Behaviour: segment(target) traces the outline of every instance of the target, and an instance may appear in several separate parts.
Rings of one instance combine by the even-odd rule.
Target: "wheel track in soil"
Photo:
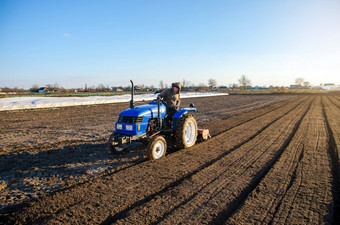
[[[323,102],[319,96],[316,103],[302,122],[301,128],[297,132],[292,141],[280,158],[263,180],[249,196],[241,208],[232,217],[227,219],[227,224],[251,223],[278,224],[306,223],[311,224],[331,223],[336,220],[331,203],[332,199],[329,193],[334,192],[334,187],[329,170],[330,166],[334,168],[334,162],[330,163],[328,152],[332,149],[330,142],[332,139],[332,135],[327,136],[327,132],[326,125],[328,120],[325,116],[325,110]],[[312,177],[317,181],[313,182],[308,177]],[[302,196],[304,196],[306,200]]]
[[[297,168],[297,164],[295,165],[291,165],[291,163],[288,169],[288,174],[292,174],[294,175],[290,176],[291,179],[285,182],[283,186],[287,186],[290,187],[295,179],[296,176],[294,176],[296,173]],[[272,214],[274,214],[278,211],[278,207],[273,203],[279,202],[282,200],[282,196],[281,198],[277,197],[272,197],[273,201],[265,207],[259,208],[261,209],[266,208],[269,212],[269,209],[274,208],[275,208],[275,212]],[[294,152],[290,155],[293,155],[292,159],[293,162],[296,161],[300,162],[303,157],[303,151],[299,150]],[[261,183],[262,181],[259,183],[261,186],[257,185],[253,192],[248,194],[248,196],[253,196],[257,194],[261,189],[267,187]],[[261,219],[257,219],[256,222],[258,222],[265,223],[264,219],[271,218],[268,212],[267,211],[264,215],[262,211],[261,214]],[[243,211],[247,212],[249,217],[251,217],[250,215],[254,213],[254,209],[256,209],[256,207],[252,207],[250,212],[245,211],[249,210],[250,206],[245,209],[240,209]],[[234,215],[233,217],[236,217],[229,220],[228,223],[232,223],[231,224],[240,222],[239,218]],[[224,218],[228,218],[232,215],[230,214]],[[255,221],[246,221],[247,223],[251,223]],[[235,210],[233,214],[235,214],[236,210]],[[240,212],[236,213],[240,215]],[[244,201],[242,204],[245,205]]]
[[[204,117],[206,117],[210,115],[216,114],[223,115],[231,115],[231,116],[235,115],[235,112],[244,112],[244,109],[251,108],[253,108],[259,105],[262,106],[261,108],[268,106],[269,105],[264,104],[264,102],[265,101],[258,101],[260,102],[255,102],[244,104],[234,108],[228,109],[229,108],[215,109],[214,112],[210,112],[206,114],[204,112]],[[227,118],[223,118],[223,119],[227,119],[228,117]],[[200,114],[200,112],[197,113]],[[263,105],[265,105],[264,107]],[[209,119],[208,121],[210,121]],[[200,123],[199,125],[201,125]]]
[[[227,171],[231,165],[229,165],[228,169],[222,171],[218,171],[218,174],[214,173],[214,176],[210,175],[213,173],[209,173],[210,181],[206,183],[200,183],[191,189],[198,190],[197,192],[193,192],[189,197],[187,192],[185,196],[177,197],[175,200],[171,198],[172,208],[169,212],[167,212],[154,223],[160,222],[174,211],[178,209],[192,200],[207,186],[215,182],[221,178]],[[199,170],[192,174],[187,174],[191,176],[184,177],[180,182],[175,185],[171,185],[171,187],[176,186],[175,188],[171,189],[171,192],[174,192],[174,189],[180,189],[179,185],[186,186],[181,183],[190,182],[189,178],[194,176],[198,176],[197,174],[202,172],[202,170],[207,170],[211,166],[212,166],[216,163],[223,160],[223,158],[255,138],[257,136],[266,129],[281,118],[277,118],[276,120],[264,127],[255,134],[250,137],[242,143],[228,150],[227,152],[211,162],[202,166]],[[129,216],[136,218],[135,214],[140,213],[145,206],[146,201],[144,201],[138,205],[138,208],[134,208],[137,206],[130,207],[124,211],[107,220],[107,224],[117,222],[119,218],[123,218],[125,214],[132,214]],[[154,205],[160,206],[165,204],[171,197],[161,197],[167,199],[162,201],[161,201],[156,204],[152,203]],[[169,188],[168,188],[157,195],[167,195],[165,194],[171,195],[171,193],[166,193],[169,192]],[[118,223],[122,223],[120,224],[127,223],[132,223],[128,220],[124,219]],[[143,221],[143,214],[138,217],[138,220]],[[174,203],[176,206],[176,199],[178,203],[177,207],[173,207]],[[133,209],[134,213],[128,212]],[[181,192],[180,190],[176,190],[176,192]],[[236,164],[235,160],[232,164]],[[259,154],[263,155],[264,153]],[[159,207],[156,208],[159,210]]]
[[[339,109],[340,109],[340,100],[333,96],[327,96],[328,101],[330,101],[333,105]]]
[[[237,193],[237,197],[236,197],[225,202],[220,202],[214,206],[213,207],[209,206],[210,212],[207,209],[203,210],[201,209],[205,207],[204,205],[209,203],[213,199],[221,199],[228,198],[228,194],[225,194],[223,189],[229,186],[233,186],[234,181],[237,182],[246,173],[249,168],[253,167],[256,162],[260,160],[262,156],[266,154],[271,145],[269,145],[266,151],[257,153],[252,156],[249,161],[243,162],[244,158],[250,151],[249,151],[236,161],[232,161],[232,163],[225,166],[227,169],[221,172],[221,176],[216,179],[217,183],[213,189],[214,190],[208,194],[212,196],[207,201],[202,203],[198,200],[196,204],[191,202],[188,207],[194,207],[200,204],[200,205],[197,211],[204,211],[195,216],[196,220],[190,222],[191,224],[198,223],[203,221],[207,221],[213,224],[217,223],[218,224],[222,223],[224,217],[227,217],[235,211],[241,203],[247,194],[255,187],[258,182],[257,180],[261,178],[263,173],[267,170],[266,166],[259,170],[257,174],[253,176],[256,178],[249,182],[248,186],[243,186],[242,191]],[[236,169],[235,171],[231,171],[231,173],[240,173],[236,175],[232,175],[232,178],[226,182],[222,180],[229,178],[227,177],[231,176],[225,173],[234,167],[236,168],[240,166],[234,166],[238,162],[244,163],[239,171]],[[215,211],[214,207],[218,206],[221,207],[221,205],[227,205],[226,208]],[[210,214],[216,216],[209,219]],[[204,220],[199,220],[200,217],[204,217]],[[231,191],[230,190],[229,194],[236,194]],[[255,145],[249,143],[250,147],[251,146]],[[173,217],[180,216],[178,215],[174,215]],[[258,138],[257,134],[254,138]],[[277,119],[275,122],[283,117]],[[276,162],[274,158],[273,163]],[[223,175],[224,179],[221,179]],[[272,126],[273,122],[270,126]],[[243,143],[246,145],[247,143]],[[270,167],[270,165],[267,166]]]
[[[310,131],[306,133],[306,137],[309,132],[309,137],[314,136],[311,138],[305,137],[302,142],[304,146],[303,150],[304,156],[299,163],[296,175],[300,179],[291,204],[281,207],[281,211],[286,211],[286,216],[284,220],[278,217],[274,217],[271,222],[280,223],[284,221],[284,223],[293,223],[302,222],[312,224],[332,223],[332,210],[327,209],[326,205],[331,205],[332,197],[328,195],[331,193],[332,185],[330,169],[332,166],[330,162],[331,161],[328,153],[330,148],[329,142],[331,137],[327,131],[327,119],[324,115],[323,97],[318,97],[318,104],[315,108],[314,112],[310,112],[310,120],[305,129]],[[317,182],[312,182],[306,178],[312,176]],[[308,198],[307,200],[301,199],[304,195]],[[313,193],[311,195],[308,189],[312,189]],[[284,197],[289,199],[290,194],[288,194]],[[304,212],[302,212],[302,208],[308,209]],[[315,167],[311,166],[313,165],[318,165]],[[312,124],[315,126],[308,126]]]
[[[329,132],[331,136],[330,141],[330,145],[333,146],[333,153],[331,154],[336,162],[338,163],[334,163],[335,167],[338,171],[338,174],[340,174],[340,165],[339,167],[340,161],[339,157],[340,151],[339,153],[340,141],[340,124],[336,122],[340,121],[340,115],[339,117],[340,109],[340,99],[338,102],[332,101],[332,99],[328,96],[327,95],[327,100],[332,104],[327,104],[326,106],[327,106],[332,109],[327,111],[324,103],[323,104],[323,113],[326,120],[327,125]],[[334,96],[333,99],[335,98]]]
[[[275,110],[279,110],[280,108],[284,107],[290,103],[295,101],[295,98],[275,103],[271,105],[251,111],[250,117],[245,119],[243,118],[239,121],[235,121],[232,125],[226,129],[212,129],[213,132],[211,134],[212,137],[229,130],[237,126],[250,121],[257,118],[257,117],[262,116],[271,112]],[[55,148],[55,145],[61,145],[66,147],[64,148],[72,148],[72,145],[81,144],[85,146],[94,145],[105,145],[107,142],[102,143],[107,139],[99,139],[94,141],[88,142],[77,140],[68,140],[57,142],[57,144],[52,144],[38,145],[34,147],[30,147],[20,150],[27,151],[31,149],[41,150],[48,151]],[[110,174],[112,172],[117,172],[121,169],[125,169],[126,165],[107,171],[104,175]],[[209,128],[216,128],[216,124],[220,124],[220,120],[214,122],[206,124]],[[83,183],[87,181],[87,179],[83,179],[75,183],[68,184],[66,188],[68,188],[74,185],[79,183]],[[128,164],[127,166],[130,167],[138,163],[144,162],[146,160],[140,160],[136,163]],[[103,174],[97,176],[89,178],[89,180],[94,179],[103,175]],[[262,110],[269,109],[263,115]],[[10,166],[6,166],[0,169],[10,168]],[[174,150],[170,151],[170,155]],[[249,112],[243,114],[249,114]],[[251,114],[256,114],[252,116]]]
[[[255,134],[255,136],[256,136],[256,135]],[[250,139],[251,139],[251,138],[250,137]]]
[[[249,118],[245,119],[244,121],[236,122],[234,125],[232,122],[226,130],[224,127],[225,126],[215,127],[220,124],[220,121],[215,121],[206,125],[206,127],[212,131],[212,137],[216,136],[231,129],[235,127],[251,121],[261,116],[264,116],[276,110],[280,110],[280,109],[285,107],[292,103],[296,102],[297,100],[298,99],[294,98],[290,99],[283,102],[276,103],[270,106],[264,107],[267,109],[266,112],[262,113],[262,109],[260,109],[249,112],[242,113],[242,115],[250,115]],[[301,103],[307,99],[309,97],[302,97],[304,98],[298,100]]]
[[[44,221],[43,220],[48,218],[48,216],[46,217],[40,217],[40,221]],[[151,196],[150,199],[151,199],[157,195],[152,196],[154,195],[149,195]],[[176,186],[176,183],[179,183],[175,181],[174,185]],[[201,169],[200,167],[197,171],[201,170]],[[71,204],[68,206],[73,205],[75,204]],[[66,207],[67,210],[69,207]],[[256,136],[255,134],[254,138]],[[111,174],[110,174],[108,175],[113,175]],[[172,185],[168,186],[171,187],[171,186]],[[260,115],[259,118],[261,117]],[[245,123],[247,123],[246,121]],[[64,206],[63,208],[65,208]],[[35,222],[37,222],[36,220]],[[276,118],[276,120],[277,120],[277,119]],[[248,141],[249,141],[249,140],[248,139]],[[247,142],[247,141],[246,140],[246,142]],[[183,151],[184,151],[184,150],[183,149]],[[187,152],[187,151],[186,150],[186,152]],[[130,168],[129,167],[129,169],[130,169]],[[168,187],[168,189],[169,189],[169,188]],[[53,196],[52,197],[53,199]],[[60,211],[59,210],[59,212],[60,212]],[[55,213],[55,212],[54,211],[54,213]],[[39,221],[39,220],[38,219],[38,221]]]
[[[0,112],[0,120],[4,121],[0,134],[7,141],[0,145],[3,149],[0,154],[15,154],[25,152],[35,153],[44,150],[51,150],[62,147],[66,145],[77,145],[89,143],[98,143],[104,140],[107,136],[106,132],[112,132],[112,126],[102,125],[102,123],[111,124],[117,117],[118,113],[127,108],[129,104],[121,103],[116,104],[107,104],[90,106],[66,107],[53,109],[27,110],[15,112]],[[271,96],[261,97],[261,95],[256,96],[251,96],[252,101],[249,101],[250,97],[244,96],[226,96],[201,98],[197,101],[197,105],[200,110],[195,114],[200,118],[199,125],[209,122],[230,117],[231,116],[270,105],[293,97],[288,95],[280,96]],[[182,101],[185,105],[198,99],[183,99]],[[56,141],[51,141],[50,136],[58,137]],[[215,110],[221,110],[226,112],[218,114]],[[16,141],[19,133],[21,142]],[[145,103],[138,101],[137,105]],[[235,104],[230,105],[229,100]],[[73,122],[81,120],[78,124]],[[83,135],[73,135],[73,133],[81,134]],[[75,125],[70,128],[70,123]],[[221,100],[221,104],[215,103]],[[109,112],[112,111],[113,115]],[[97,138],[92,137],[97,136]]]
[[[99,139],[93,140],[90,142],[85,141],[81,140],[67,140],[59,141],[55,143],[41,144],[29,147],[18,147],[15,151],[16,154],[22,152],[30,152],[32,149],[36,152],[44,150],[44,151],[48,150],[52,150],[56,148],[56,146],[71,146],[85,144],[98,144],[102,143],[108,139],[106,138],[101,138]],[[289,102],[292,102],[294,98],[290,99],[284,100],[283,101],[276,103],[273,104],[269,106],[265,106],[255,110],[253,111],[261,110],[264,108],[270,107],[274,107],[283,103],[285,105],[289,104]],[[249,107],[253,107],[254,105],[259,103],[257,101],[256,103],[248,104],[244,106],[236,108],[233,108],[232,111],[237,111],[238,108],[243,109]],[[224,109],[220,109],[217,111],[222,111],[226,109]],[[220,133],[225,131],[221,130]],[[206,125],[204,124],[204,122],[202,126]],[[275,110],[275,109],[276,108],[272,109]],[[207,123],[210,124],[210,123],[211,122]],[[216,135],[218,134],[213,134]]]
[[[59,141],[55,143],[51,144],[41,144],[29,147],[22,147],[18,148],[15,150],[15,154],[21,153],[24,152],[30,152],[34,150],[34,152],[37,152],[51,150],[55,150],[57,145],[58,147],[56,148],[75,146],[73,145],[98,144],[102,143],[108,139],[104,138],[99,138],[101,139],[97,139],[90,142],[79,140],[67,140]]]
[[[236,127],[273,112],[278,111],[290,104],[294,103],[298,100],[300,102],[295,104],[296,106],[307,99],[306,95],[305,97],[292,98],[278,102],[268,106],[253,110],[253,111],[242,113],[243,116],[240,119],[238,114],[236,120],[231,122],[230,124],[226,124],[227,129],[223,126],[217,127],[215,126],[228,119],[225,119],[206,124],[208,128],[212,130],[211,136],[214,137],[222,133],[230,130]],[[90,182],[101,177],[108,176],[112,174],[129,168],[144,162],[147,160],[145,159],[138,159],[126,163],[121,166],[107,170],[103,173],[84,179],[80,179],[76,181],[69,181],[62,187],[58,189],[44,194],[45,195],[52,195],[57,192],[71,189],[76,186],[81,185],[87,182]],[[81,141],[62,141],[58,144],[65,145],[77,144],[81,143],[85,146],[91,145],[92,146],[94,142],[98,148],[105,146],[106,142],[103,144],[99,143],[105,139],[102,139],[89,143]],[[34,198],[19,204],[3,208],[0,211],[0,213],[15,211],[15,208],[19,207],[23,207],[31,202],[37,200]],[[37,146],[37,149],[51,149],[54,147],[48,144],[46,145]],[[171,149],[169,150],[168,155],[172,154],[175,150]],[[72,146],[65,146],[65,148],[72,148]],[[3,168],[10,168],[10,166],[7,166]]]
[[[256,109],[252,111],[243,113],[241,114],[256,114],[250,116],[251,118],[241,121],[236,122],[234,125],[226,129],[221,129],[217,130],[212,128],[216,127],[216,124],[219,124],[221,120],[210,122],[206,124],[201,125],[203,126],[207,126],[207,127],[212,129],[212,130],[211,136],[213,137],[217,135],[233,128],[234,127],[257,118],[257,117],[262,116],[280,108],[284,107],[290,103],[295,101],[296,98],[292,98],[290,99],[284,100],[274,104]],[[102,139],[97,139],[90,142],[88,142],[80,140],[65,140],[50,144],[42,144],[30,147],[22,148],[18,148],[15,152],[16,155],[19,152],[30,152],[30,150],[35,149],[35,152],[43,151],[47,151],[56,149],[55,145],[56,146],[64,146],[65,148],[69,148],[76,145],[81,145],[106,144],[106,142],[108,138],[100,138]],[[265,109],[269,109],[263,114],[261,114],[261,111]],[[9,168],[9,166],[6,166],[2,168]],[[227,119],[221,119],[223,120],[221,121],[225,120]],[[141,162],[144,161],[143,159]],[[255,113],[258,112],[260,113]],[[2,169],[1,167],[0,170]]]
[[[332,183],[333,203],[334,207],[332,211],[332,218],[334,224],[340,224],[340,217],[339,213],[335,213],[340,211],[340,156],[339,158],[340,152],[340,125],[338,121],[340,121],[340,100],[335,96],[327,96],[327,101],[324,102],[322,102],[323,114],[326,120],[327,130],[329,134],[329,146],[328,151],[331,157],[333,179]],[[335,99],[339,101],[332,101],[331,98]],[[332,104],[327,104],[327,102],[328,101]],[[328,109],[325,108],[328,106]]]
[[[338,102],[340,102],[340,97],[338,96],[332,95],[333,98]]]

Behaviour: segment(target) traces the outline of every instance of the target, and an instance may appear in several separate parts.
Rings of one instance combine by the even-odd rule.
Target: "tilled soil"
[[[78,145],[106,141],[110,132],[112,132],[119,113],[125,109],[129,108],[129,103],[119,103],[115,104],[110,104],[44,109],[21,111],[14,112],[10,111],[0,112],[0,136],[1,140],[0,145],[1,150],[0,155],[20,152],[36,153],[42,150],[51,149],[59,149],[68,145]],[[242,96],[223,96],[200,98],[182,99],[181,107],[188,107],[189,103],[193,102],[198,111],[195,115],[199,125],[225,118],[244,112],[263,107],[292,97],[288,95],[259,95],[255,96],[247,95]],[[137,102],[136,105],[144,104],[147,102]]]
[[[145,146],[135,145],[125,155],[118,157],[109,154],[106,143],[112,131],[119,112],[129,107],[127,103],[111,104],[80,107],[70,107],[10,112],[0,112],[0,166],[0,192],[0,210],[8,206],[12,206],[29,199],[38,197],[46,192],[57,190],[79,182],[83,182],[89,178],[143,161],[145,157]],[[291,98],[291,96],[230,96],[184,99],[182,104],[183,108],[193,101],[200,112],[194,113],[200,125],[206,124],[215,135],[220,129],[214,129],[210,121],[218,121],[222,118],[226,118],[235,114],[263,107],[279,101]],[[146,104],[140,102],[136,104]],[[171,149],[167,152],[171,153]]]
[[[87,144],[73,149],[71,145],[55,151],[47,143],[45,151],[40,145],[35,151],[31,146],[25,150],[20,146],[14,147],[13,151],[25,153],[12,155],[4,154],[1,159],[3,163],[14,162],[23,156],[39,155],[38,160],[48,158],[49,153],[54,160],[70,151],[88,149],[89,162],[93,153],[99,165],[107,164],[110,168],[96,174],[90,180],[88,175],[78,184],[71,183],[67,187],[16,206],[3,208],[1,218],[5,223],[76,224],[148,224],[152,223],[169,224],[183,223],[188,224],[242,224],[246,223],[315,224],[337,223],[339,220],[335,212],[339,211],[338,193],[339,177],[340,98],[336,95],[286,97],[275,104],[273,99],[269,106],[263,107],[266,103],[252,105],[258,99],[270,96],[241,96],[245,98],[255,98],[248,103],[253,107],[235,107],[235,112],[220,100],[229,96],[204,99],[205,112],[197,115],[199,123],[212,130],[213,138],[190,148],[171,152],[165,158],[155,161],[144,161],[145,156],[134,149],[112,161],[99,158],[96,152],[106,147],[102,144]],[[36,172],[45,172],[50,175],[48,168],[55,165],[51,163],[37,167]],[[32,172],[32,166],[27,165],[22,171]],[[2,189],[5,194],[12,183]],[[8,174],[6,168],[1,174]],[[70,158],[70,165],[75,162]],[[213,106],[217,108],[215,115]],[[5,168],[13,164],[7,163]],[[25,114],[29,112],[16,112]]]

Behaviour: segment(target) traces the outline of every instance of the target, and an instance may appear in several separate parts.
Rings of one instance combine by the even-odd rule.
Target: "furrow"
[[[258,109],[251,112],[246,113],[246,115],[239,115],[233,118],[235,119],[224,120],[217,122],[224,125],[220,127],[227,127],[221,131],[221,129],[218,133],[213,133],[213,136],[220,134],[240,125],[244,124],[262,116],[262,117],[267,114],[276,111],[280,111],[283,107],[296,107],[306,99],[304,98],[292,98],[294,99],[289,99],[269,106],[265,108]],[[66,185],[62,186],[62,187],[49,192],[44,195],[52,195],[57,192],[61,192],[83,184],[100,178],[104,176],[110,175],[118,172],[127,168],[129,168],[139,164],[146,160],[139,157],[139,158],[133,161],[126,162],[126,163],[120,166],[113,166],[109,169],[103,173],[88,178],[84,178],[74,181],[68,180]],[[1,212],[5,212],[8,213],[16,211],[17,208],[22,208],[26,206],[32,202],[36,201],[36,198],[33,198],[18,204],[6,207],[1,207]],[[113,160],[111,165],[119,164],[119,161]],[[10,162],[13,160],[6,160],[3,162]],[[9,165],[3,168],[11,168]],[[288,105],[294,103],[292,106]],[[25,170],[23,167],[21,170]],[[171,154],[172,153],[170,149]]]
[[[331,100],[335,107],[339,108],[340,106],[340,97],[339,97],[335,95],[330,95],[326,96],[330,99],[331,99]]]
[[[250,167],[243,169],[248,166],[244,165],[240,170],[236,169],[239,167],[243,157],[242,157],[228,163],[228,162],[222,162],[227,159],[221,159],[217,162],[206,168],[193,176],[192,180],[186,180],[187,185],[184,181],[182,185],[184,190],[186,186],[192,187],[192,190],[197,190],[196,187],[200,187],[200,185],[204,186],[196,192],[193,192],[192,196],[188,196],[188,193],[185,193],[185,196],[180,196],[175,199],[171,199],[171,206],[172,210],[168,213],[163,216],[163,218],[177,210],[182,211],[181,207],[188,204],[197,205],[191,202],[206,186],[210,186],[214,183],[219,183],[213,191],[210,195],[212,196],[220,191],[219,186],[223,187],[228,184],[223,182],[225,179],[226,173],[231,168],[235,168],[235,171],[229,171],[231,175],[239,172],[242,176],[242,172],[250,168]],[[260,152],[259,154],[255,154],[256,156],[250,159],[255,162],[259,159],[259,155],[263,155]],[[166,204],[167,200],[165,200],[152,205],[161,205]],[[231,183],[239,178],[236,174],[233,181],[232,179],[227,183]],[[172,189],[172,192],[182,193],[179,187],[178,190]],[[182,217],[183,215],[172,216],[177,217],[183,219]],[[175,207],[176,202],[180,202],[180,205]],[[293,112],[295,113],[288,114],[287,117],[291,116],[297,112]],[[184,211],[184,214],[193,215]],[[162,216],[157,222],[162,221]],[[121,223],[127,222],[126,220],[122,220]],[[218,174],[218,176],[214,178],[214,174]],[[250,147],[247,152],[251,152]],[[197,182],[195,186],[193,181]],[[227,157],[231,157],[232,153]],[[183,202],[182,201],[187,198],[187,200]],[[261,140],[257,143],[260,144]],[[189,221],[187,220],[184,218],[185,221]],[[221,167],[223,168],[221,172]],[[241,146],[236,147],[240,148]],[[253,144],[255,146],[257,144]],[[134,211],[138,211],[137,209]],[[167,199],[166,197],[163,198]]]
[[[319,97],[314,109],[308,114],[302,128],[308,131],[303,141],[305,147],[304,150],[304,157],[301,163],[301,173],[296,174],[301,180],[301,184],[295,184],[299,187],[296,191],[295,198],[291,200],[291,195],[294,188],[288,190],[287,194],[283,200],[278,215],[280,215],[280,212],[285,213],[287,216],[285,220],[286,223],[290,224],[300,222],[298,223],[320,224],[329,223],[331,220],[329,212],[329,208],[331,204],[332,198],[331,190],[332,186],[331,182],[332,178],[330,160],[328,152],[328,136],[325,119],[322,113],[321,97]],[[277,215],[274,219],[274,223],[281,223],[284,221]]]
[[[282,224],[309,223],[317,224],[327,222],[329,219],[327,210],[330,204],[329,188],[331,187],[327,151],[327,134],[325,126],[325,122],[322,116],[320,98],[318,98],[304,117],[296,133],[293,137],[291,141],[278,160],[252,193],[248,197],[241,208],[232,217],[227,220],[227,224],[246,223]]]
[[[339,101],[333,96],[327,96],[328,101],[332,103],[334,107],[338,108],[339,110],[340,108],[340,101]]]
[[[252,122],[252,127],[248,127],[246,123],[241,125],[206,142],[188,149],[182,150],[171,155],[162,160],[154,162],[148,161],[127,169],[78,186],[64,192],[56,193],[52,196],[46,196],[36,202],[31,203],[20,212],[10,215],[9,218],[17,217],[19,221],[24,221],[48,223],[55,223],[59,221],[63,221],[83,223],[98,223],[106,220],[109,222],[113,216],[127,209],[134,204],[138,205],[160,194],[154,194],[161,192],[172,185],[177,185],[182,178],[191,173],[201,170],[201,166],[215,161],[225,153],[226,149],[230,149],[246,141],[251,136],[257,134],[258,130],[266,126],[274,120],[281,117],[292,109],[285,109],[280,112],[274,111],[263,118],[259,117]],[[92,221],[87,221],[83,219],[83,215],[89,213],[93,214]],[[207,150],[218,143],[222,144],[222,147],[212,151]],[[54,214],[60,208],[68,209],[58,214]],[[230,142],[225,145],[225,134]],[[73,202],[80,202],[80,204],[70,207]],[[55,206],[50,210],[51,205]]]
[[[168,186],[164,189],[157,193],[139,202],[132,205],[128,208],[121,212],[111,217],[108,217],[104,223],[104,224],[119,223],[123,224],[130,223],[129,218],[125,217],[130,217],[136,220],[136,216],[138,221],[143,221],[143,223],[148,223],[151,221],[158,223],[155,219],[157,216],[153,212],[161,216],[160,211],[160,207],[164,210],[170,210],[175,208],[176,204],[181,204],[181,200],[182,201],[187,198],[192,198],[189,193],[184,194],[186,196],[176,197],[176,199],[172,199],[171,195],[175,192],[178,186],[186,186],[188,181],[191,182],[193,178],[196,174],[217,163],[222,159],[233,151],[251,140],[268,127],[283,117],[279,117],[258,131],[253,135],[248,138],[243,142],[236,146],[228,150],[217,158],[201,166],[196,170],[188,174],[184,177]],[[200,189],[199,185],[203,185],[203,187],[207,185],[206,183],[199,183],[196,188],[191,186],[193,190]],[[150,210],[150,208],[156,207],[158,209]],[[283,115],[285,116],[292,111],[290,111]],[[171,202],[171,206],[167,206],[169,202]],[[151,215],[146,216],[147,212]],[[150,219],[151,216],[154,219]],[[216,176],[215,180],[218,178]],[[160,201],[160,203],[156,203]],[[162,218],[160,217],[158,220]]]
[[[262,116],[277,110],[280,111],[282,107],[287,107],[287,105],[295,102],[291,99],[284,101],[272,105],[265,108],[254,110],[253,115],[251,113],[247,113],[246,117],[242,115],[236,116],[233,120],[225,121],[221,121],[218,123],[228,124],[228,126],[231,121],[233,125],[224,130],[219,132],[220,133],[226,132],[234,127],[241,125]],[[129,168],[139,164],[146,160],[137,159],[136,161],[132,161],[121,166],[117,167],[107,170],[103,173],[86,179],[81,179],[77,181],[69,181],[67,185],[59,189],[50,192],[45,195],[52,195],[57,192],[61,192],[83,184],[100,178],[104,176],[110,175],[118,172],[127,168]],[[17,208],[22,208],[28,205],[32,202],[36,201],[36,199],[31,199],[20,204],[4,208],[0,211],[8,213],[16,211]],[[295,103],[293,107],[296,107],[299,103],[304,101],[304,99],[297,99],[300,101]],[[251,119],[247,119],[248,115]],[[244,118],[247,118],[245,121]],[[217,134],[213,135],[216,136]]]
[[[292,132],[294,132],[301,117],[301,113],[297,113],[296,117],[296,121],[287,126],[280,132],[269,136],[270,138],[261,137],[260,135],[246,145],[241,147],[238,154],[241,154],[243,159],[234,167],[229,167],[228,173],[224,173],[223,177],[211,187],[207,188],[196,201],[191,201],[187,206],[193,213],[186,213],[191,216],[190,223],[194,224],[195,223],[207,222],[212,223],[220,223],[233,214],[233,213],[243,201],[249,192],[254,188],[264,175],[271,164],[275,162],[280,153],[282,148],[288,143]],[[278,140],[278,139],[282,132],[286,132],[285,138],[274,144],[267,146],[262,143]],[[259,160],[253,156],[255,151],[255,155],[258,154],[257,151],[268,152]],[[277,129],[283,124],[279,123],[277,127],[273,125],[273,129],[268,129],[268,133],[273,134],[273,130]],[[181,209],[175,214],[171,215],[173,219],[176,215],[184,209]],[[248,151],[252,146],[256,146],[253,151]],[[245,167],[247,163],[252,166]],[[224,180],[230,181],[225,184]],[[232,157],[228,160],[234,160]],[[216,193],[216,187],[219,191]],[[260,134],[263,136],[267,134]]]
[[[336,105],[334,101],[332,101],[328,96],[327,101],[322,102],[322,106],[323,114],[326,120],[327,129],[329,136],[329,140],[328,144],[329,146],[328,151],[331,157],[332,168],[333,180],[332,190],[333,196],[333,208],[331,208],[330,213],[334,224],[340,224],[340,217],[339,213],[335,213],[340,211],[340,163],[339,159],[340,139],[340,116],[339,105]]]
[[[223,123],[223,126],[220,126],[222,121],[226,121],[225,120],[217,121],[207,124],[204,125],[204,128],[209,129],[211,133],[212,137],[216,136],[233,128],[256,119],[260,117],[262,117],[275,111],[279,111],[284,108],[287,107],[292,107],[292,108],[296,107],[303,102],[307,100],[307,97],[300,97],[298,98],[288,99],[288,100],[274,104],[265,108],[265,112],[263,112],[263,108],[255,110],[250,112],[244,113],[233,120],[232,121],[228,120],[228,123]]]

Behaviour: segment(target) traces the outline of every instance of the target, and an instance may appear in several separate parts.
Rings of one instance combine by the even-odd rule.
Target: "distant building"
[[[326,83],[323,85],[320,86],[334,86],[336,84],[332,83]]]

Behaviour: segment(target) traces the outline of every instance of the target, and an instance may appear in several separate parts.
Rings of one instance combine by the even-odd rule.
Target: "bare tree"
[[[311,86],[310,83],[311,82],[305,81],[303,83],[304,88],[305,87],[310,87]]]
[[[56,82],[55,82],[52,87],[55,89],[59,88],[63,88]]]
[[[159,83],[161,89],[165,88],[164,87],[164,83],[162,79]]]
[[[105,86],[103,84],[99,84],[96,89],[96,91],[105,91]]]
[[[141,85],[136,85],[140,87],[143,92],[145,88],[146,88],[144,84],[139,84]]]
[[[34,84],[31,89],[39,89],[39,85],[38,84]]]
[[[251,80],[246,77],[246,75],[242,75],[240,79],[237,81],[239,82],[241,87],[245,90],[247,89],[247,87],[251,85]]]
[[[208,86],[212,89],[217,86],[217,83],[215,79],[210,78],[208,81]]]
[[[295,79],[295,84],[299,86],[303,86],[304,81],[305,82],[304,78],[300,77]]]
[[[238,85],[234,83],[230,83],[229,85],[229,89],[230,88],[233,90],[239,87],[238,86]]]
[[[204,83],[200,83],[199,82],[198,87],[206,87],[206,84]]]
[[[185,87],[187,84],[187,82],[184,78],[182,81],[182,87]]]
[[[183,78],[181,85],[182,85],[182,89],[184,89],[186,87],[187,83],[188,82],[184,79]]]

